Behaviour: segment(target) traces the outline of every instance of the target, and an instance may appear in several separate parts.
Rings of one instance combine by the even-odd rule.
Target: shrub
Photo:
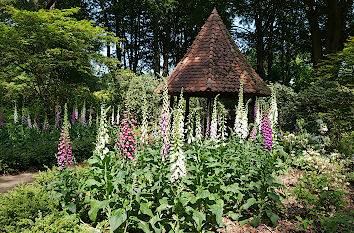
[[[39,213],[46,215],[51,212],[55,209],[59,207],[59,201],[55,199],[49,197],[42,187],[37,185],[31,184],[26,184],[17,187],[5,194],[0,194],[0,230],[7,232],[18,232],[22,229],[30,226],[30,221],[34,222],[39,216]]]
[[[8,126],[4,129],[0,129],[0,160],[2,160],[0,168],[0,173],[5,173],[16,172],[26,170],[33,170],[42,169],[46,166],[50,167],[57,164],[57,159],[56,154],[58,151],[58,144],[60,131],[54,127],[45,132],[18,125],[19,126]],[[76,126],[71,128],[70,132],[72,140],[72,144],[73,154],[77,162],[83,161],[91,156],[94,145],[96,130],[96,126],[88,127],[80,127]]]
[[[339,84],[338,82],[325,80],[327,81],[317,81],[301,92],[295,97],[290,90],[282,92],[280,86],[275,85],[279,87],[279,101],[278,105],[281,109],[279,112],[280,124],[284,129],[291,130],[295,128],[297,119],[304,119],[306,123],[305,127],[309,133],[317,133],[318,127],[316,120],[321,119],[327,125],[329,130],[328,133],[331,138],[335,140],[332,146],[335,147],[340,148],[342,152],[348,152],[352,151],[353,137],[347,136],[352,134],[354,122],[354,109],[351,104],[354,103],[354,90]],[[345,138],[345,143],[339,143],[339,142]],[[288,97],[292,101],[287,101]],[[281,99],[285,99],[284,103]]]
[[[296,112],[296,107],[294,104],[297,100],[297,93],[290,87],[276,83],[272,85],[273,89],[276,91],[277,95],[277,103],[279,115],[279,123],[280,127],[284,130],[290,130],[294,129],[294,126],[296,122],[296,115],[293,113]]]

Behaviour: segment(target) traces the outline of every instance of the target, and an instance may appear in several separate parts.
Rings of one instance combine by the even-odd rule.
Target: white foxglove
[[[270,125],[273,131],[274,131],[274,128],[278,122],[278,111],[276,94],[276,89],[274,88],[272,88],[270,108],[269,119],[270,117]]]
[[[202,126],[201,122],[200,107],[200,103],[198,99],[198,102],[196,103],[198,103],[196,111],[196,117],[195,134],[195,138],[198,142],[199,141],[202,139]]]
[[[217,95],[214,100],[214,102],[212,116],[211,124],[210,129],[210,141],[216,141],[218,137],[217,133],[218,131],[218,127],[217,129],[218,124],[218,120],[217,103],[217,99],[219,95]]]
[[[238,98],[239,96],[238,104],[236,108],[236,114],[234,128],[234,133],[235,135],[241,137],[239,138],[245,139],[248,135],[248,118],[247,114],[245,107],[243,103],[243,85],[245,73],[241,77],[239,93]]]
[[[114,109],[114,105],[112,108],[111,124],[112,125],[114,125],[115,121],[115,116]]]
[[[108,128],[107,121],[106,116],[107,118],[107,112],[109,111],[110,107],[106,109],[105,108],[103,104],[101,107],[101,115],[100,117],[99,128],[96,142],[96,146],[94,152],[102,159],[104,159],[106,153],[107,154],[109,152],[108,148],[105,146],[108,144],[109,140]]]
[[[148,107],[146,101],[146,96],[144,96],[144,102],[142,106],[142,114],[143,116],[142,121],[141,136],[141,140],[142,144],[146,144],[148,139],[148,127],[147,129],[148,123],[147,117],[148,115]]]
[[[17,105],[15,101],[14,114],[14,124],[17,124],[18,122],[18,116]]]
[[[174,120],[172,130],[172,135],[170,143],[170,147],[171,169],[171,182],[174,182],[180,178],[186,175],[186,169],[184,161],[185,157],[183,150],[184,130],[184,104],[183,91],[181,91],[180,99],[178,105],[177,109],[175,109]]]
[[[163,163],[168,156],[168,153],[170,145],[170,108],[169,104],[168,87],[166,80],[165,78],[164,80],[164,85],[163,100],[163,104],[161,112],[161,120],[160,125],[161,131],[161,135],[163,142],[162,148],[161,149],[160,154],[162,158]]]

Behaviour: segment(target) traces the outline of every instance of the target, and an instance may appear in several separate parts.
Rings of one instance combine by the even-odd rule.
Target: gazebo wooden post
[[[170,108],[173,109],[174,103],[174,97],[172,94],[170,97]]]

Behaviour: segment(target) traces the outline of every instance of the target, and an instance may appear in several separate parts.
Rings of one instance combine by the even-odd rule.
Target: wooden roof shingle
[[[180,92],[182,87],[185,95],[194,96],[202,96],[219,94],[226,95],[233,95],[238,93],[241,75],[246,72],[244,83],[244,92],[246,95],[263,96],[268,96],[272,93],[267,85],[255,71],[241,52],[232,38],[221,18],[218,14],[215,8],[212,12],[198,34],[193,43],[183,58],[173,70],[167,79],[169,94],[176,95]],[[155,89],[155,93],[161,93],[163,89],[163,83]]]

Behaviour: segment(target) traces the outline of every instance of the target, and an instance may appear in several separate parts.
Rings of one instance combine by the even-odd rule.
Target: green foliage
[[[292,192],[298,202],[304,206],[306,211],[306,215],[297,217],[301,224],[299,225],[305,229],[310,226],[319,229],[325,227],[327,232],[335,232],[340,225],[349,229],[350,225],[349,216],[339,212],[345,207],[346,203],[343,199],[345,192],[337,186],[332,184],[333,182],[330,176],[324,175],[315,170],[311,171],[305,172],[300,180],[301,184],[296,186]],[[340,222],[338,216],[342,216],[344,218]]]
[[[305,129],[310,133],[318,133],[318,127],[316,121],[321,118],[328,128],[328,134],[334,141],[333,147],[340,148],[344,152],[352,150],[351,144],[353,144],[352,138],[348,135],[352,134],[354,122],[354,109],[351,104],[354,103],[354,93],[353,89],[340,85],[338,82],[325,80],[323,81],[317,81],[313,83],[308,87],[296,95],[291,89],[285,87],[285,88],[277,84],[275,85],[278,90],[279,95],[278,102],[280,118],[280,124],[283,129],[292,130],[297,126],[296,119],[303,119],[306,123]],[[340,143],[342,139],[344,143]]]
[[[146,101],[149,114],[147,115],[151,115],[155,113],[158,109],[158,105],[161,99],[161,96],[154,93],[155,88],[158,86],[159,82],[157,78],[153,76],[145,75],[138,76],[134,75],[129,81],[121,86],[122,88],[126,90],[125,95],[125,107],[129,108],[131,112],[134,112],[138,116],[142,115],[142,106]]]
[[[0,194],[0,229],[6,232],[18,232],[22,229],[30,227],[31,223],[37,219],[41,214],[46,215],[54,210],[59,207],[59,200],[57,199],[50,198],[44,190],[43,187],[32,184],[27,184],[16,187],[11,191],[6,194]]]
[[[271,85],[274,90],[276,91],[277,95],[277,102],[279,117],[279,126],[284,130],[289,130],[293,129],[294,125],[293,125],[296,120],[296,115],[293,113],[297,111],[295,104],[294,106],[294,104],[297,100],[297,98],[298,94],[290,87],[277,83]]]
[[[2,9],[1,13],[7,19],[0,22],[0,55],[2,58],[0,62],[0,79],[1,83],[5,88],[18,93],[25,93],[30,96],[36,96],[44,104],[54,106],[55,101],[64,93],[68,95],[68,87],[72,87],[69,90],[75,90],[77,85],[88,85],[92,84],[94,67],[93,64],[106,64],[108,68],[113,66],[114,60],[103,56],[99,51],[105,43],[117,42],[117,38],[113,37],[111,33],[105,32],[103,28],[97,26],[92,22],[84,20],[79,21],[70,17],[79,11],[77,8],[62,10],[49,10],[51,11],[39,10],[38,12],[22,11],[9,6]]]
[[[107,220],[110,224],[112,232],[126,231],[131,232],[141,230],[145,232],[160,232],[172,230],[176,232],[189,231],[203,231],[217,228],[223,226],[222,217],[226,215],[245,223],[252,221],[253,225],[257,226],[266,218],[276,226],[279,218],[279,209],[282,205],[280,201],[282,196],[275,189],[284,187],[276,180],[277,167],[273,165],[278,161],[278,149],[272,154],[262,149],[261,143],[254,146],[247,142],[240,144],[235,141],[229,141],[227,145],[218,147],[208,143],[194,144],[185,148],[187,160],[187,175],[180,180],[171,183],[171,177],[170,163],[161,163],[160,146],[157,144],[138,152],[135,162],[130,161],[111,151],[106,154],[102,160],[97,154],[88,160],[90,167],[86,181],[80,180],[81,186],[74,185],[70,195],[74,196],[81,192],[84,201],[80,198],[76,199],[85,204],[77,209],[81,216],[88,216],[88,220],[94,224]],[[73,177],[74,173],[68,173],[70,180],[79,179]],[[61,202],[65,201],[61,198]]]
[[[9,125],[3,129],[0,129],[0,160],[2,160],[1,166],[3,167],[1,173],[8,173],[26,170],[33,170],[42,169],[45,165],[50,167],[57,164],[56,154],[58,151],[58,146],[60,134],[60,128],[50,127],[48,131],[40,131],[19,125],[15,126]],[[79,127],[76,125],[70,129],[70,133],[72,140],[72,148],[76,161],[80,162],[90,157],[94,146],[93,142],[95,141],[96,128],[94,124],[90,127]]]
[[[331,54],[327,55],[325,59],[318,65],[317,70],[317,74],[320,79],[325,80],[338,81],[341,85],[348,86],[352,88],[354,85],[354,36],[350,36],[345,44],[343,50],[335,54]]]
[[[40,212],[39,211],[38,217],[33,221],[29,221],[30,226],[25,229],[23,229],[19,232],[28,233],[34,232],[43,233],[55,233],[59,232],[63,233],[80,232],[79,229],[78,220],[75,215],[73,215],[65,216],[62,212],[54,213],[49,214],[45,216]]]

